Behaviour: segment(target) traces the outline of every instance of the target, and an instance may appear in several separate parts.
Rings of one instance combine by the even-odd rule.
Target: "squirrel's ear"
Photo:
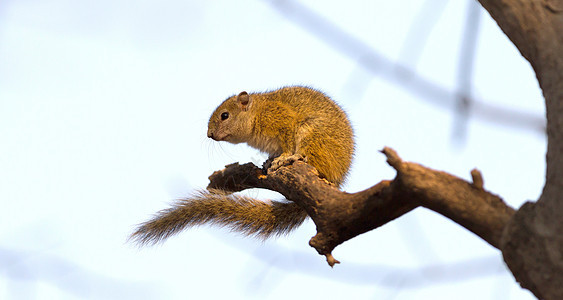
[[[240,93],[239,94],[237,97],[237,101],[242,110],[244,111],[248,110],[248,107],[250,103],[250,98],[249,94],[245,91],[244,91]]]

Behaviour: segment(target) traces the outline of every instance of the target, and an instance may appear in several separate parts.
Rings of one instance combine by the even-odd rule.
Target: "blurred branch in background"
[[[427,0],[421,7],[411,24],[401,47],[399,51],[398,60],[415,68],[426,45],[427,39],[443,13],[448,1],[446,0],[437,1],[433,0]],[[348,79],[346,85],[349,85],[348,92],[358,99],[362,98],[372,78],[371,75],[357,76],[354,70]]]
[[[155,299],[162,294],[149,284],[138,282],[130,282],[97,274],[60,257],[42,252],[15,250],[0,247],[0,270],[3,275],[5,286],[8,292],[8,299],[29,299],[44,298],[46,295],[40,295],[38,285],[43,283],[80,298],[114,299],[118,298],[127,299]]]
[[[455,111],[457,107],[456,103],[458,99],[464,98],[471,103],[470,114],[480,120],[495,124],[534,131],[541,134],[545,134],[545,120],[543,116],[491,104],[487,101],[479,101],[459,91],[451,91],[423,77],[408,66],[391,61],[361,40],[349,34],[332,22],[298,2],[289,0],[272,0],[268,2],[283,15],[343,54],[357,61],[359,65],[374,74],[379,75],[383,78],[404,88],[408,91],[422,97],[429,104]]]
[[[468,6],[466,12],[467,16],[463,36],[459,58],[459,62],[457,78],[458,99],[456,107],[457,107],[454,121],[453,136],[459,141],[464,140],[467,132],[467,124],[471,108],[474,104],[472,102],[472,81],[475,62],[475,56],[480,20],[480,15],[481,7],[476,1],[470,0],[467,2]]]
[[[416,66],[425,47],[428,38],[434,27],[442,15],[448,2],[447,0],[435,1],[437,0],[426,0],[412,22],[402,46],[399,52],[399,61],[405,61],[407,65]]]

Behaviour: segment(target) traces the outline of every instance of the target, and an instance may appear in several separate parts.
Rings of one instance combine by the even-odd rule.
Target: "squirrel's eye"
[[[225,120],[229,117],[229,113],[227,112],[225,112],[221,114],[221,120]]]

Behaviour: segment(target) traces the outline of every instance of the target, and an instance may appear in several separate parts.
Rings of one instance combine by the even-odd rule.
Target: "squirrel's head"
[[[216,109],[211,116],[208,125],[208,129],[207,133],[208,137],[218,141],[226,141],[235,144],[247,142],[251,134],[251,119],[249,110],[251,107],[252,101],[251,96],[246,92],[244,91],[236,96],[231,97],[226,100],[220,105]]]

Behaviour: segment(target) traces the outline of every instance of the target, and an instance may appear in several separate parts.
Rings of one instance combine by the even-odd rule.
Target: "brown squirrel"
[[[227,99],[215,109],[209,120],[207,136],[217,141],[226,141],[234,144],[243,143],[269,154],[270,170],[274,170],[293,161],[302,159],[317,169],[320,175],[337,186],[342,184],[349,170],[354,150],[353,130],[345,113],[339,106],[323,93],[308,87],[292,86],[265,93],[252,93],[242,92]],[[177,201],[172,207],[158,212],[153,219],[139,225],[131,238],[142,244],[159,242],[189,226],[210,223],[228,227],[239,232],[264,238],[289,232],[300,225],[307,217],[307,213],[292,201],[273,201],[267,202],[219,191],[208,192],[203,191],[189,198]]]

